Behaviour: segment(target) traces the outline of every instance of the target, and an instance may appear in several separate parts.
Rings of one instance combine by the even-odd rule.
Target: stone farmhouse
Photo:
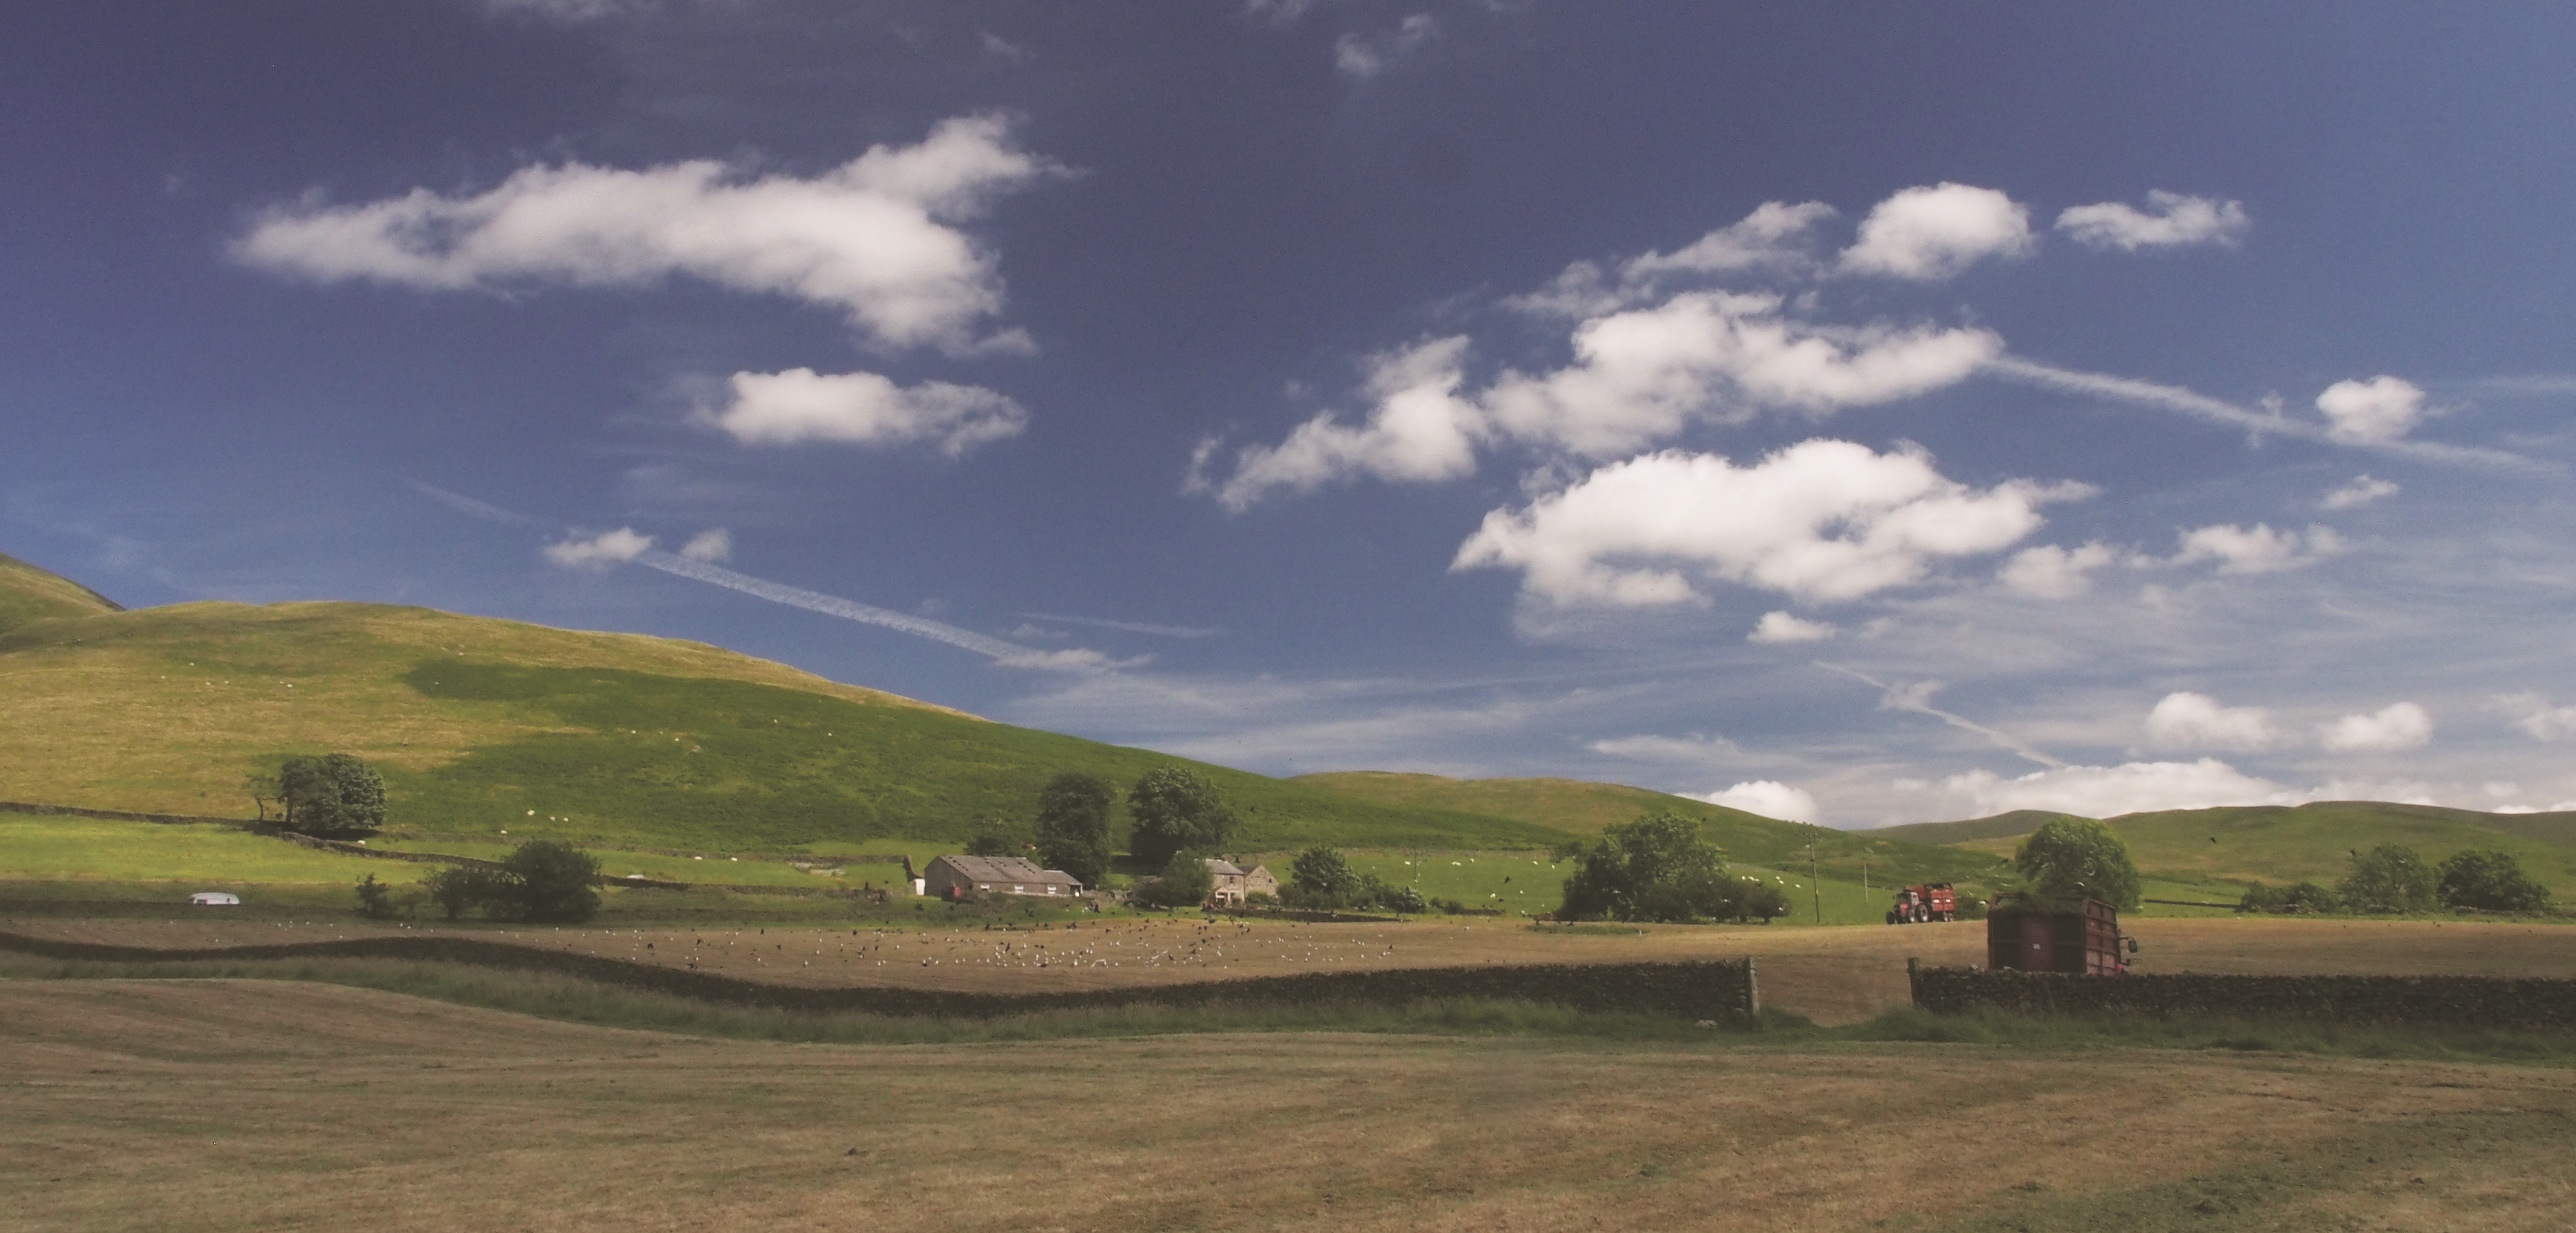
[[[921,881],[924,894],[944,899],[959,899],[976,893],[1058,897],[1079,897],[1086,889],[1078,880],[1061,870],[1042,870],[1029,860],[1013,857],[982,857],[959,855],[944,855],[933,859],[924,869]]]
[[[1228,858],[1208,858],[1205,863],[1211,875],[1212,885],[1209,902],[1217,907],[1239,907],[1244,905],[1251,894],[1259,893],[1275,898],[1279,891],[1279,881],[1262,865],[1256,865],[1247,872]]]

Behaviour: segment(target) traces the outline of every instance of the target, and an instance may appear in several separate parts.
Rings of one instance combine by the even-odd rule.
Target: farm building
[[[1082,895],[1084,887],[1078,880],[1061,870],[1042,870],[1029,860],[1013,857],[985,857],[945,855],[933,859],[925,869],[919,883],[927,894],[945,899],[958,899],[976,893],[1066,897]]]
[[[1228,858],[1210,858],[1205,862],[1212,879],[1210,902],[1221,907],[1242,906],[1251,894],[1258,893],[1274,897],[1278,894],[1279,882],[1263,865],[1256,865],[1247,872]]]
[[[236,894],[221,892],[199,892],[191,895],[190,902],[192,906],[238,906],[241,901]]]

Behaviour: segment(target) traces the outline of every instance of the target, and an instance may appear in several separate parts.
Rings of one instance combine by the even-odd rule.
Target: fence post
[[[1758,983],[1757,959],[1749,956],[1743,960],[1743,1011],[1748,1018],[1758,1019],[1761,1011]]]

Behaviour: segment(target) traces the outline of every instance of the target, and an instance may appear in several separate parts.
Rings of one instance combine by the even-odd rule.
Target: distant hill
[[[2468,847],[2515,852],[2527,870],[2563,897],[2576,897],[2576,813],[2496,814],[2431,806],[2348,801],[2286,806],[2258,806],[2148,812],[2106,819],[2129,843],[2138,866],[2151,874],[2242,883],[2255,880],[2276,884],[2305,879],[2329,884],[2344,876],[2350,854],[2384,843],[2405,844],[2433,863]],[[2059,814],[2023,811],[1968,821],[1910,825],[1865,832],[2001,855],[2011,852],[2020,838]]]
[[[0,553],[0,632],[41,620],[96,615],[123,611],[119,606],[85,586]]]
[[[1092,772],[1123,787],[1154,766],[1187,760],[1006,725],[696,643],[621,634],[587,633],[415,608],[339,603],[195,603],[127,612],[58,577],[13,561],[0,580],[0,612],[45,612],[0,631],[0,799],[249,818],[255,808],[245,782],[291,754],[348,750],[386,771],[394,821],[430,831],[570,837],[713,851],[847,844],[876,836],[957,841],[994,822],[1025,831],[1039,786],[1060,770]],[[1545,848],[1563,833],[1527,822],[1424,805],[1374,803],[1304,784],[1197,763],[1244,815],[1243,848],[1273,850],[1307,844],[1481,848]]]
[[[1607,826],[1668,809],[1700,820],[1711,840],[1725,848],[1731,861],[1774,868],[1806,867],[1808,843],[1818,844],[1818,864],[1828,875],[1857,881],[1866,862],[1877,884],[1972,877],[1995,864],[1991,858],[1876,832],[1855,833],[1773,819],[1689,798],[1622,785],[1547,778],[1454,779],[1433,775],[1370,771],[1311,774],[1290,781],[1327,787],[1342,794],[1391,805],[1434,807],[1512,819],[1560,832],[1597,836]]]

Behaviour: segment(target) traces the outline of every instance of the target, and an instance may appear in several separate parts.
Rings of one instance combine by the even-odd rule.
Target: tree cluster
[[[2534,913],[2549,910],[2550,892],[2524,872],[2516,856],[2504,850],[2463,850],[2429,868],[2415,851],[2405,845],[2385,844],[2351,857],[2348,875],[2331,889],[2305,881],[2281,888],[2252,883],[2241,900],[2237,910],[2279,913],[2407,913],[2439,908]]]
[[[1181,852],[1170,856],[1156,876],[1141,880],[1130,893],[1130,901],[1144,907],[1177,908],[1194,907],[1206,902],[1213,890],[1213,874],[1203,857],[1193,852]]]
[[[2062,816],[2042,825],[2021,843],[2014,858],[2015,871],[2024,879],[2027,895],[2046,904],[2074,904],[2088,898],[2119,908],[2137,908],[2142,896],[2142,881],[2124,839],[2106,823],[2093,819]]]
[[[1607,828],[1598,842],[1574,855],[1577,867],[1565,882],[1559,920],[1684,921],[1708,919],[1767,920],[1788,912],[1787,896],[1776,887],[1753,878],[1728,873],[1720,851],[1703,837],[1699,822],[1671,811],[1662,811]]]
[[[1110,813],[1116,794],[1111,784],[1089,775],[1068,771],[1052,778],[1039,793],[1036,823],[1036,842],[1043,867],[1063,870],[1089,887],[1100,886],[1109,872],[1111,862]]]
[[[1130,853],[1149,867],[1165,867],[1174,856],[1186,853],[1212,853],[1224,848],[1239,821],[1235,813],[1221,798],[1212,783],[1201,774],[1180,766],[1163,766],[1145,773],[1129,791],[1127,802],[1132,823],[1129,841]]]
[[[2351,910],[2367,913],[2405,913],[2429,910],[2435,904],[2437,891],[2434,873],[2411,847],[2397,844],[2384,844],[2352,857],[2350,870],[2337,886],[2336,891]]]
[[[284,812],[283,828],[319,838],[371,834],[383,826],[385,815],[385,791],[381,776],[359,759],[343,752],[318,757],[302,756],[288,758],[281,767],[274,790]]]
[[[480,866],[444,866],[423,880],[423,889],[449,920],[458,920],[468,911],[479,911],[491,919],[578,923],[595,915],[602,901],[596,886],[601,865],[596,857],[557,840],[533,840],[521,845],[496,868]]]
[[[1313,911],[1376,910],[1417,913],[1429,910],[1430,904],[1416,888],[1391,886],[1374,874],[1352,869],[1341,851],[1316,845],[1292,859],[1290,880],[1281,887],[1281,902],[1286,907]]]

